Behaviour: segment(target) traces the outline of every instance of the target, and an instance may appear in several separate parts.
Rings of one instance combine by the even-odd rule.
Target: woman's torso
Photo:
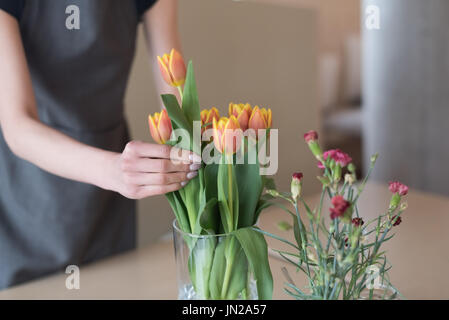
[[[26,1],[20,21],[21,34],[32,79],[40,121],[86,144],[113,151],[120,152],[129,138],[123,113],[123,101],[129,73],[133,58],[138,17],[135,1],[121,0],[35,0]],[[13,155],[0,134],[0,289],[15,284],[62,269],[71,264],[78,265],[135,247],[135,203],[115,193],[103,190],[91,185],[75,182],[52,175]],[[79,29],[67,24],[67,19],[76,19],[76,8],[79,8]]]

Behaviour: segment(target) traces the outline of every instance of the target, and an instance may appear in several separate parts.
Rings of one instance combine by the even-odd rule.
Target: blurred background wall
[[[411,186],[422,190],[449,195],[448,181],[449,177],[448,165],[449,161],[449,103],[449,1],[445,0],[366,0],[363,5],[376,5],[380,10],[381,23],[379,30],[364,30],[364,57],[363,61],[364,71],[364,123],[365,159],[373,152],[379,152],[380,156],[374,174],[375,180],[384,181],[398,179]]]
[[[180,0],[180,22],[183,50],[186,57],[194,60],[201,103],[203,107],[217,106],[224,115],[229,102],[246,102],[272,108],[274,113],[274,127],[279,128],[279,168],[277,179],[280,187],[289,188],[291,173],[297,170],[308,172],[316,172],[316,163],[310,156],[302,139],[302,132],[319,127],[318,50],[320,49],[316,9],[309,7],[300,7],[292,8],[287,2],[280,5],[277,0],[270,3],[258,3],[236,2],[224,0]],[[147,115],[160,109],[161,103],[154,86],[142,33],[139,32],[138,47],[126,101],[127,111],[133,138],[151,142],[147,125]],[[164,197],[154,197],[139,202],[139,245],[147,244],[170,230],[170,223],[174,217]],[[314,174],[310,174],[307,178],[305,192],[310,193],[317,190]]]

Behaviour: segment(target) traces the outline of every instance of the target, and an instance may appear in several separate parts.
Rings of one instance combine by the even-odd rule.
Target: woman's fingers
[[[121,194],[129,198],[140,199],[150,196],[163,194],[178,190],[185,186],[190,180],[196,177],[201,166],[201,158],[189,151],[182,150],[163,145],[150,144],[137,141],[133,141],[128,143],[123,152],[119,157],[117,163],[119,187],[117,188]]]
[[[179,183],[175,183],[175,184],[166,185],[150,186],[146,186],[140,187],[137,194],[138,198],[145,198],[151,196],[157,195],[161,195],[179,190],[185,186]]]
[[[124,171],[134,172],[151,173],[165,173],[182,172],[186,172],[197,171],[202,166],[198,164],[187,164],[176,162],[170,160],[164,159],[135,158],[133,159],[126,160],[123,162],[123,166]]]
[[[133,141],[128,143],[125,149],[124,153],[129,153],[136,156],[146,158],[150,158],[169,159],[173,161],[184,162],[190,162],[201,163],[201,157],[187,150],[184,150],[166,145],[151,144],[138,141]]]
[[[155,185],[169,185],[177,183],[181,183],[183,185],[187,184],[188,181],[194,178],[199,174],[195,171],[193,172],[189,172],[163,173],[130,173],[125,175],[126,183],[140,186]]]

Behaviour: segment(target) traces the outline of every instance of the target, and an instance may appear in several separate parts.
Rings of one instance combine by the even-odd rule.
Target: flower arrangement
[[[175,95],[163,94],[162,99],[166,109],[149,116],[149,124],[150,132],[155,142],[175,146],[177,150],[189,150],[202,156],[202,164],[197,177],[193,179],[181,190],[166,195],[176,217],[176,223],[183,241],[188,248],[187,260],[189,281],[194,292],[191,296],[196,299],[247,299],[251,298],[268,299],[272,297],[273,281],[269,266],[267,245],[263,236],[255,227],[259,214],[267,204],[262,198],[263,189],[269,181],[260,174],[259,153],[266,148],[266,142],[272,123],[271,110],[245,104],[229,104],[229,117],[220,117],[219,111],[215,108],[201,110],[196,85],[192,61],[186,69],[182,56],[175,50],[157,59],[163,78],[168,84],[178,88],[181,98],[180,106]],[[254,162],[249,161],[253,151],[256,157]],[[180,298],[186,298],[185,294],[180,293]],[[256,291],[257,295],[250,295],[251,291]],[[256,290],[251,289],[252,284]]]
[[[340,150],[330,150],[323,153],[318,142],[318,134],[312,130],[303,136],[312,153],[318,161],[318,167],[324,171],[318,178],[322,185],[322,192],[318,206],[312,209],[304,200],[301,194],[303,173],[293,173],[290,192],[279,192],[273,189],[267,192],[274,198],[279,198],[290,204],[293,210],[280,204],[272,203],[283,208],[293,218],[293,225],[283,221],[279,226],[284,229],[293,229],[295,243],[263,231],[259,231],[289,245],[295,252],[277,251],[284,259],[306,275],[308,282],[308,292],[296,286],[290,276],[286,273],[288,281],[285,291],[291,296],[298,299],[393,299],[399,294],[389,281],[388,272],[391,267],[381,246],[393,237],[389,232],[401,223],[401,215],[407,207],[407,203],[401,201],[408,191],[408,187],[398,182],[391,182],[389,188],[392,193],[391,201],[385,212],[371,221],[365,222],[358,209],[357,202],[374,167],[378,155],[372,156],[369,170],[366,177],[359,185],[355,184],[356,178],[355,167],[350,156]],[[323,203],[326,197],[330,200],[331,205],[327,218],[323,208]]]

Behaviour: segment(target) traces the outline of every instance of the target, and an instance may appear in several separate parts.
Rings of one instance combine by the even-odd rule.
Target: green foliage
[[[400,216],[405,209],[406,205],[400,205],[401,198],[398,193],[394,194],[390,204],[386,208],[386,212],[377,218],[362,225],[358,225],[352,220],[353,216],[360,219],[357,202],[374,167],[376,157],[373,156],[368,174],[357,188],[352,184],[352,180],[348,180],[343,184],[339,183],[344,170],[340,164],[329,158],[322,162],[325,166],[323,176],[318,177],[323,186],[320,202],[312,210],[301,196],[297,199],[293,198],[287,193],[270,190],[271,197],[264,200],[284,209],[293,219],[293,232],[296,243],[291,242],[278,236],[259,230],[262,233],[289,245],[293,252],[277,251],[283,258],[306,276],[308,283],[307,287],[303,289],[296,286],[288,274],[285,292],[296,299],[330,300],[337,299],[394,299],[400,294],[389,280],[388,272],[391,268],[386,257],[385,252],[380,250],[381,246],[393,237],[390,233],[396,216]],[[323,216],[323,201],[327,196],[330,200],[335,196],[343,196],[350,206],[341,217],[337,217],[328,224]],[[373,285],[375,277],[369,275],[371,270],[377,270],[382,295],[376,295]],[[293,210],[272,201],[274,197],[285,201],[292,206]],[[354,172],[354,166],[349,164],[349,170]],[[314,155],[322,156],[315,149]],[[320,148],[315,141],[314,146]]]
[[[199,175],[193,179],[181,190],[168,194],[167,198],[175,214],[179,226],[182,231],[196,235],[213,235],[227,233],[227,236],[213,237],[199,237],[183,235],[190,252],[188,263],[189,274],[198,298],[205,299],[234,299],[247,296],[249,280],[248,275],[252,272],[256,278],[259,299],[271,299],[273,285],[268,260],[268,251],[264,237],[250,228],[255,224],[260,212],[270,204],[260,197],[265,184],[274,186],[273,180],[260,177],[259,164],[225,164],[223,155],[221,164],[208,164],[199,170]],[[173,129],[183,129],[186,136],[175,136],[166,144],[199,153],[208,143],[203,143],[201,147],[194,144],[194,121],[200,121],[200,106],[192,61],[188,65],[185,85],[182,94],[182,109],[174,95],[168,94],[162,95],[162,99],[172,123]]]

